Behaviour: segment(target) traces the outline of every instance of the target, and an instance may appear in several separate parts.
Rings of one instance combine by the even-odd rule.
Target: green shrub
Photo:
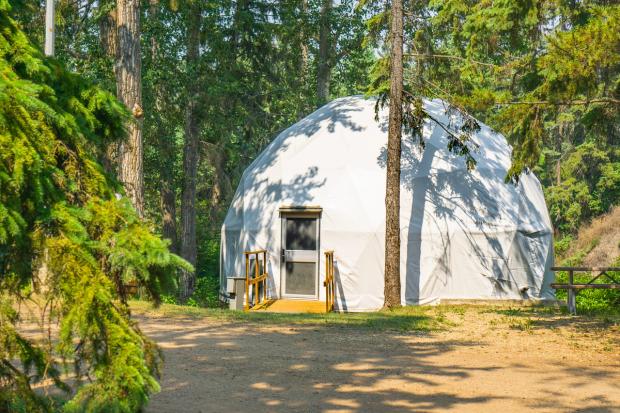
[[[205,307],[219,307],[219,279],[213,276],[204,277],[198,278],[194,293],[190,299],[196,306]]]
[[[219,297],[219,279],[214,276],[207,276],[205,277],[199,277],[197,280],[195,290],[191,297],[183,305],[191,307],[201,307],[216,308],[220,306]],[[175,304],[180,305],[177,294],[166,294],[161,296],[161,302],[167,304]]]
[[[556,240],[554,245],[555,253],[560,256],[564,255],[569,249],[574,241],[574,238],[570,235],[568,235],[563,237],[558,240]]]
[[[161,295],[161,303],[166,304],[177,304],[177,298],[175,295],[165,294],[163,295]]]

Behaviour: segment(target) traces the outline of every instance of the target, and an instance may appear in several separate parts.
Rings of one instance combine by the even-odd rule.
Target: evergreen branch
[[[404,53],[405,56],[420,58],[431,59],[435,58],[444,59],[450,59],[462,61],[495,68],[506,69],[506,67],[498,65],[491,63],[482,62],[477,60],[465,58],[460,56],[443,54],[438,54],[416,53]]]
[[[453,98],[452,94],[440,86],[428,79],[423,79],[423,81],[438,90],[443,97],[449,97],[450,101],[449,105],[455,107],[462,114],[468,117],[473,119],[474,117],[466,108],[459,104],[454,103],[452,98]]]
[[[592,103],[607,103],[616,105],[620,104],[620,99],[609,97],[601,97],[603,98],[587,99],[580,99],[565,101],[560,101],[556,102],[547,100],[535,101],[523,101],[501,102],[495,103],[498,105],[548,105],[565,106],[569,106],[588,105]]]

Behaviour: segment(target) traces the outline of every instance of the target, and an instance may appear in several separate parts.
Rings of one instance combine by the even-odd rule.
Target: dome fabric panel
[[[435,304],[443,299],[553,299],[551,264],[553,259],[552,228],[540,184],[532,173],[524,174],[517,185],[503,182],[511,161],[511,149],[502,135],[481,124],[481,130],[471,138],[480,148],[474,155],[477,165],[475,170],[467,171],[464,159],[447,151],[447,132],[431,120],[427,120],[422,132],[427,145],[423,150],[408,138],[403,137],[401,171],[401,271],[403,304]],[[336,308],[345,311],[366,311],[381,308],[383,304],[384,239],[385,233],[385,162],[387,142],[387,110],[382,111],[378,123],[375,119],[375,100],[354,96],[331,102],[278,135],[244,172],[222,227],[220,275],[224,292],[227,277],[243,275],[245,270],[243,251],[261,249],[269,250],[269,297],[278,298],[281,294],[281,220],[279,211],[282,206],[318,206],[322,208],[320,223],[320,287],[324,278],[324,250],[335,250]],[[441,99],[424,102],[427,111],[447,128],[458,124],[459,118]],[[319,287],[319,299],[324,299],[325,290]]]

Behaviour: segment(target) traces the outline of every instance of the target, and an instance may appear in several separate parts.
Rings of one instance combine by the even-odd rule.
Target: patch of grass
[[[534,324],[533,320],[530,318],[523,318],[509,317],[507,320],[508,326],[512,329],[528,332],[532,333],[532,328]]]
[[[197,278],[195,291],[187,301],[186,306],[195,307],[220,308],[221,304],[219,300],[219,278],[208,276]],[[169,304],[178,304],[178,300],[176,292],[171,293],[173,294],[166,294],[161,296],[162,303]],[[136,299],[140,300],[141,296],[137,296]]]
[[[437,322],[444,327],[454,327],[459,324],[453,320],[455,318],[449,319],[447,315],[452,314],[464,315],[464,311],[463,307],[446,306],[438,305],[440,306],[430,307],[430,312],[434,317]]]
[[[163,304],[158,308],[154,308],[150,302],[134,300],[129,303],[133,313],[158,317],[178,317],[203,318],[225,322],[240,322],[262,324],[289,324],[303,326],[316,326],[361,328],[380,331],[389,331],[409,332],[413,331],[428,332],[446,327],[448,323],[444,316],[433,314],[432,307],[420,306],[406,306],[398,309],[364,313],[339,313],[317,314],[251,312],[234,311],[226,309],[204,308],[184,306],[169,304]]]
[[[464,316],[466,312],[469,307],[466,305],[452,304],[448,305],[442,304],[435,307],[438,311],[443,311],[447,313],[456,314],[462,316]]]
[[[447,321],[447,319],[445,313],[441,311],[437,311],[435,316],[437,321],[438,320],[441,323],[446,323]]]
[[[612,340],[608,340],[607,343],[604,344],[602,348],[603,351],[607,352],[611,352],[615,350],[615,344]]]
[[[512,317],[517,316],[521,316],[525,314],[524,309],[520,308],[510,308],[506,309],[499,309],[493,312],[500,314],[501,314]]]
[[[508,324],[509,328],[530,332],[534,330],[543,328],[553,330],[562,326],[573,326],[581,330],[617,328],[615,327],[620,325],[620,312],[607,308],[603,311],[588,311],[582,307],[578,309],[578,316],[574,317],[570,315],[565,307],[543,306],[534,306],[532,307],[522,307],[500,308],[486,307],[483,312],[496,314],[504,316],[499,319],[491,320],[490,325],[495,326],[502,324]]]
[[[501,308],[487,307],[483,312],[499,314],[509,317],[519,317],[542,316],[549,316],[565,314],[567,312],[560,307],[548,306],[526,306],[522,307],[517,307]]]

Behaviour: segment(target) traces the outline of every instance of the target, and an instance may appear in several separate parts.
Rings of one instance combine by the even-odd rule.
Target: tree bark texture
[[[119,160],[118,171],[119,180],[123,183],[127,194],[139,215],[143,216],[144,210],[143,161],[142,126],[143,113],[142,104],[141,71],[140,30],[140,0],[117,0],[116,17],[117,38],[118,44],[116,67],[117,95],[119,99],[131,112],[133,116],[127,127],[128,138],[120,144],[118,156]]]
[[[174,185],[174,172],[173,168],[175,151],[173,138],[159,122],[157,122],[155,132],[157,139],[162,166],[159,177],[160,183],[160,206],[162,221],[162,233],[163,237],[171,242],[169,249],[174,253],[178,253],[178,243],[176,213],[176,195]],[[163,113],[165,110],[163,99],[164,92],[157,82],[154,86],[154,108],[156,113]],[[155,66],[159,66],[160,52],[157,36],[153,35],[151,38],[151,60]],[[155,21],[159,21],[159,0],[149,0],[149,17]]]
[[[99,22],[100,40],[102,47],[107,56],[116,60],[118,46],[116,18],[116,9],[114,9],[100,18]]]
[[[99,36],[101,45],[103,50],[108,57],[114,61],[115,65],[113,69],[116,74],[116,68],[118,45],[116,21],[116,9],[113,9],[105,15],[100,18],[99,23]],[[116,175],[117,172],[118,145],[114,143],[108,146],[104,155],[104,159],[102,160],[104,168],[108,173]]]
[[[401,306],[400,259],[400,171],[402,124],[403,65],[403,9],[402,0],[393,0],[391,12],[390,41],[391,41],[389,114],[386,185],[386,193],[385,202],[386,208],[385,263],[384,308],[390,308]]]
[[[162,232],[163,238],[170,240],[170,251],[174,253],[178,253],[178,242],[176,216],[176,196],[173,184],[172,173],[169,173],[169,167],[166,172],[162,172],[161,185],[160,206],[162,218]]]
[[[331,16],[332,5],[333,0],[323,0],[320,13],[319,49],[317,76],[317,98],[319,107],[327,103],[329,96],[329,92],[331,77],[331,43],[330,34],[331,26],[330,22]]]
[[[302,0],[301,7],[301,13],[302,17],[301,19],[302,23],[302,27],[300,35],[301,61],[301,65],[300,72],[305,75],[308,69],[309,53],[307,41],[308,37],[307,32],[308,6],[308,0]]]
[[[197,170],[199,158],[199,127],[197,114],[198,100],[198,90],[195,75],[199,57],[201,10],[194,4],[189,11],[187,55],[187,64],[189,72],[188,95],[185,124],[185,139],[183,155],[183,168],[184,178],[181,205],[181,256],[195,266],[197,255],[196,230],[196,192]],[[194,273],[182,269],[181,273],[179,297],[183,303],[193,294],[196,277]]]
[[[209,214],[210,222],[215,223],[221,220],[220,215],[222,209],[228,206],[222,202],[230,199],[233,192],[232,184],[229,177],[226,172],[225,167],[226,156],[222,144],[211,144],[207,146],[206,154],[208,158],[209,165],[213,168],[213,180],[211,184],[211,190],[209,196],[209,202],[210,212]]]

